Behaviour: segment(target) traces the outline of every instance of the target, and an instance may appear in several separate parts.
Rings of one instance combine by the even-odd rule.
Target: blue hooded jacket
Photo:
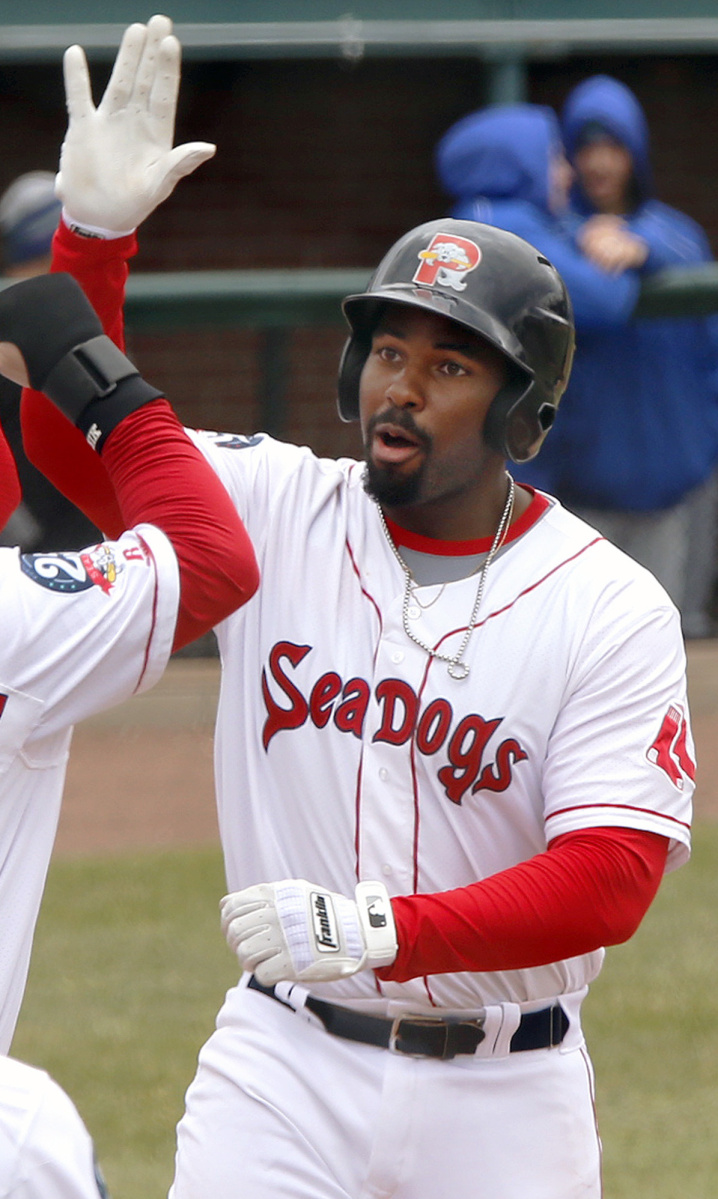
[[[574,234],[588,213],[585,201],[577,196],[573,215],[553,216],[549,198],[551,157],[560,142],[559,125],[551,109],[525,104],[481,110],[462,119],[445,134],[437,147],[436,162],[440,183],[456,199],[450,214],[499,226],[522,236],[545,254],[562,274],[573,303],[577,332],[577,347],[572,375],[554,426],[537,459],[513,470],[517,478],[554,494],[573,506],[636,511],[667,508],[709,476],[718,458],[718,359],[715,321],[688,319],[631,319],[643,272],[708,260],[710,253],[704,233],[691,219],[652,198],[646,120],[632,92],[603,75],[583,82],[571,95],[565,111],[567,148],[572,152],[585,121],[600,121],[632,151],[640,200],[637,210],[626,218],[629,227],[649,244],[649,256],[643,269],[612,276],[592,264],[579,249]]]

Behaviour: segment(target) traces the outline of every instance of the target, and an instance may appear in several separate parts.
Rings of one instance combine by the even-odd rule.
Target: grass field
[[[184,1090],[193,1075],[197,1051],[211,1028],[225,989],[236,979],[235,966],[218,930],[217,901],[224,888],[219,852],[210,849],[57,862],[52,867],[38,930],[28,990],[13,1050],[16,1056],[46,1067],[71,1093],[93,1133],[113,1199],[164,1199],[171,1179],[175,1124],[182,1111]],[[668,878],[638,935],[627,945],[612,950],[585,1007],[585,1025],[597,1073],[599,1114],[605,1146],[605,1199],[711,1199],[718,1191],[718,946],[718,825],[706,822],[697,827],[692,864]]]

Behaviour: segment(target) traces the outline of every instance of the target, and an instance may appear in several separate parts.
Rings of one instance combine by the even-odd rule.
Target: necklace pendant
[[[466,663],[459,661],[449,663],[448,668],[448,673],[453,679],[458,680],[464,679],[468,676],[470,669]]]

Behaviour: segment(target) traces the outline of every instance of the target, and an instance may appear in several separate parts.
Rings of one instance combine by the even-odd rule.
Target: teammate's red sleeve
[[[247,601],[255,593],[260,576],[250,539],[226,490],[197,447],[190,441],[166,399],[154,400],[127,416],[109,435],[101,454],[117,496],[124,529],[146,522],[161,528],[172,542],[179,563],[180,583],[180,605],[173,649],[177,649],[199,637]]]
[[[81,432],[40,392],[24,388],[21,404],[21,421],[25,452],[32,463],[108,537],[117,537],[125,528],[112,485],[102,460],[89,446]],[[138,250],[135,234],[112,240],[79,237],[61,221],[53,239],[51,272],[68,272],[79,282],[102,322],[104,332],[124,350],[123,304],[129,268],[128,261]]]
[[[67,498],[77,505],[108,537],[117,537],[126,529],[144,522],[156,525],[169,536],[178,558],[181,584],[180,603],[174,648],[183,646],[209,630],[251,597],[258,584],[258,570],[251,543],[231,500],[216,475],[186,434],[166,400],[153,401],[123,420],[106,440],[101,456],[90,448],[81,432],[40,392],[24,389],[21,410],[24,445],[29,458]],[[135,234],[114,240],[87,239],[71,232],[61,220],[53,240],[52,271],[67,271],[79,282],[99,316],[106,334],[124,349],[123,306],[129,259],[138,251]]]
[[[607,827],[574,832],[555,838],[546,852],[477,883],[447,892],[392,898],[392,906],[397,926],[399,950],[395,963],[376,972],[379,979],[399,982],[436,973],[498,971],[534,967],[569,958],[627,940],[636,930],[655,895],[663,874],[668,848],[667,838],[641,830]]]

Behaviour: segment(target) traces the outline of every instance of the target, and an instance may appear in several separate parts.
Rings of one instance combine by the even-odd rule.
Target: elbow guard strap
[[[99,451],[111,431],[131,412],[163,394],[143,380],[136,367],[108,337],[102,334],[73,347],[56,363],[41,386],[48,398],[83,432],[90,446]]]

